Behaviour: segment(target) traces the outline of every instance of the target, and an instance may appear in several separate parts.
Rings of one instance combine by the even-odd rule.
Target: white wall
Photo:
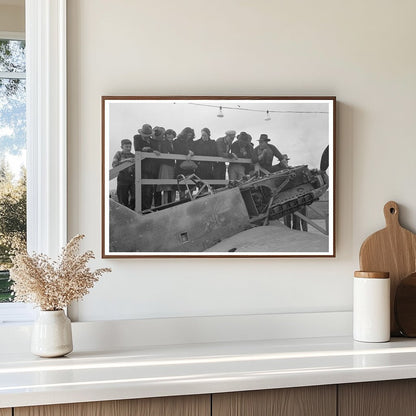
[[[230,314],[249,314],[351,310],[351,278],[358,265],[358,250],[365,236],[384,226],[383,204],[391,199],[400,203],[402,224],[416,231],[415,163],[416,131],[414,119],[416,108],[416,26],[414,22],[416,3],[412,0],[393,2],[385,0],[353,0],[349,2],[334,0],[274,0],[185,0],[149,2],[133,0],[69,0],[68,4],[69,180],[69,237],[79,232],[86,234],[84,247],[93,249],[98,257],[93,266],[110,266],[114,271],[102,279],[85,299],[72,309],[72,317],[81,321],[111,319]],[[166,259],[100,260],[101,230],[100,99],[101,95],[336,95],[338,100],[336,209],[337,255],[336,259]]]

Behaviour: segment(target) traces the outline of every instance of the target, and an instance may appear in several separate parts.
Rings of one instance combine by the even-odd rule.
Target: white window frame
[[[26,66],[27,92],[27,239],[28,252],[41,252],[55,258],[67,241],[67,98],[66,53],[66,0],[26,0],[25,8],[26,28]],[[26,304],[1,304],[0,323],[23,322],[33,319],[33,309]],[[9,40],[23,35],[20,33],[2,32]]]
[[[42,252],[52,257],[56,257],[67,238],[67,96],[66,63],[66,0],[26,0],[26,40],[27,62],[27,135],[28,218],[28,251]]]

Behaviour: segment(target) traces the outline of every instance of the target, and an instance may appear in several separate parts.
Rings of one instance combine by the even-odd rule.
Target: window
[[[12,301],[8,269],[11,265],[10,255],[15,247],[24,247],[26,243],[26,65],[25,42],[19,34],[12,39],[0,39],[0,219],[0,302],[3,303]]]
[[[27,147],[26,159],[27,175],[27,246],[29,251],[42,252],[54,258],[66,242],[66,194],[67,190],[66,175],[66,0],[43,1],[33,0],[25,0],[27,85],[26,92],[27,118],[27,133],[26,137]],[[0,323],[28,321],[34,316],[31,305],[8,303],[0,303]]]

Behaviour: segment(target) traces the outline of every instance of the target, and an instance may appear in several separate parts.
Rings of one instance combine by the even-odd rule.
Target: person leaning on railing
[[[201,138],[193,143],[193,150],[195,155],[200,156],[217,156],[217,151],[216,142],[210,138],[211,134],[210,130],[206,127],[201,130]],[[197,161],[198,167],[195,174],[202,179],[213,179],[213,171],[214,163],[207,161]]]
[[[254,149],[253,156],[253,162],[258,164],[269,172],[276,172],[280,170],[284,169],[288,167],[288,159],[287,155],[283,155],[277,148],[277,147],[269,143],[270,141],[267,134],[261,134],[259,140],[258,139],[259,145]],[[275,157],[279,160],[279,164],[273,166],[273,157]]]
[[[157,142],[151,139],[153,132],[151,125],[145,123],[134,137],[134,145],[135,151],[148,152],[158,152],[157,145],[156,147]],[[142,160],[141,179],[153,179],[158,177],[159,160],[154,163],[154,159],[149,158]],[[153,197],[154,185],[141,185],[142,199],[142,210],[146,210],[151,208]]]
[[[234,140],[236,134],[236,130],[229,130],[225,132],[225,136],[221,137],[216,140],[217,154],[220,157],[231,159],[236,158],[236,156],[232,154],[231,150],[231,146]],[[213,178],[217,180],[225,180],[226,172],[226,167],[224,162],[218,162],[214,164],[213,174]]]
[[[237,137],[237,141],[231,145],[231,152],[239,158],[247,158],[251,159],[253,155],[253,149],[251,143],[251,136],[245,132],[241,132]],[[241,163],[235,163],[231,161],[228,168],[229,178],[230,181],[241,180],[246,174],[246,165]]]
[[[175,160],[165,159],[161,160],[158,179],[175,179]],[[161,143],[161,153],[166,154],[175,154],[174,148],[173,141],[176,136],[176,132],[171,129],[167,129],[165,133],[165,137]],[[165,204],[170,203],[175,201],[176,189],[173,185],[158,185],[156,191],[163,192],[162,197],[162,203]]]
[[[193,148],[195,133],[193,129],[189,127],[185,127],[173,142],[174,150],[176,154],[181,154],[187,156],[187,160],[177,160],[175,167],[175,176],[181,175],[186,176],[194,173],[197,167],[196,163],[190,163],[190,158],[194,155]],[[186,190],[187,189],[185,185],[180,185],[178,188],[180,199],[184,199]]]
[[[273,152],[268,145],[269,140],[265,134],[261,134],[258,140],[259,144],[258,146],[254,148],[253,155],[252,159],[254,163],[258,163],[261,167],[271,173],[273,158]]]

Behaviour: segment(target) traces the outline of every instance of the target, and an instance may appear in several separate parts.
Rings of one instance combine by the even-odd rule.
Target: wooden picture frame
[[[336,98],[331,96],[284,97],[252,96],[211,97],[207,96],[102,96],[102,258],[188,257],[335,257],[335,156]]]

